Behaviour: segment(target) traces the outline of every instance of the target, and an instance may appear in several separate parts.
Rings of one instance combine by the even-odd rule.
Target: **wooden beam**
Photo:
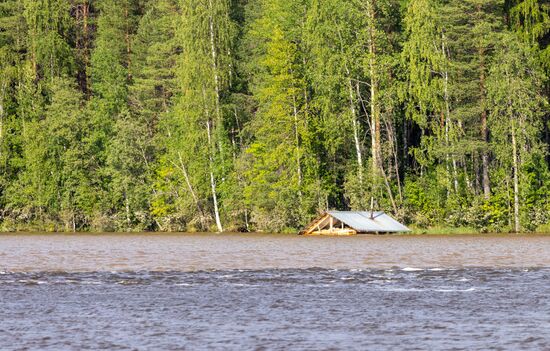
[[[318,231],[320,231],[324,226],[323,221],[324,223],[329,216],[328,214],[324,214],[324,215],[316,219],[310,223],[308,227],[303,231],[303,234],[307,235],[312,233],[317,230]]]

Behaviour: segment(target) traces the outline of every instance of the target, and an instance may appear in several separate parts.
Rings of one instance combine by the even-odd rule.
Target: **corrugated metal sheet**
[[[358,232],[378,232],[382,233],[401,232],[406,232],[411,230],[383,212],[373,212],[373,218],[371,218],[371,211],[330,211],[327,213]]]

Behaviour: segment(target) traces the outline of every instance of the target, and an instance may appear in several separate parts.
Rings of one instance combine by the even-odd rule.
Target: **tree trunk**
[[[124,197],[125,207],[127,226],[127,230],[130,231],[131,227],[131,221],[129,200],[127,195],[127,191],[125,189],[124,193]]]
[[[3,141],[4,119],[4,100],[6,95],[7,85],[7,79],[2,80],[2,85],[0,88],[0,161],[2,158],[2,149],[3,151],[2,145]]]
[[[445,58],[444,83],[444,97],[446,114],[445,119],[445,137],[446,147],[450,149],[450,138],[449,134],[450,130],[451,122],[450,102],[448,89],[449,83],[448,67],[447,66],[448,61],[447,50],[445,45],[446,41],[446,37],[444,32],[442,32],[442,48],[443,54]],[[452,161],[453,173],[453,182],[455,193],[458,193],[458,184],[457,165],[456,158],[453,153],[451,156]],[[449,155],[447,151],[447,158],[449,158]]]
[[[482,178],[484,198],[487,200],[490,198],[491,192],[489,174],[489,157],[488,152],[485,148],[482,152]],[[487,112],[483,110],[482,115],[482,132],[483,140],[486,146],[488,145],[488,139],[487,116]]]
[[[359,133],[359,125],[355,103],[355,98],[353,92],[353,87],[352,83],[351,78],[348,78],[349,88],[349,95],[350,111],[352,115],[352,123],[356,155],[358,166],[358,175],[361,187],[362,187],[363,183],[363,158],[362,154],[360,138]],[[349,75],[350,72],[346,64],[346,69]]]
[[[213,200],[214,210],[215,219],[218,232],[223,232],[223,228],[221,222],[219,209],[217,196],[216,183],[214,175],[214,161],[212,153],[213,153],[214,147],[212,144],[211,126],[211,122],[207,120],[207,129],[209,149],[209,154],[210,176],[210,181]]]
[[[391,202],[394,213],[397,213],[398,212],[397,208],[393,194],[390,183],[389,184],[388,176],[387,176],[383,166],[380,163],[380,167],[379,172],[382,176],[389,196],[390,198],[390,202]]]
[[[403,201],[403,197],[402,188],[400,177],[398,157],[398,147],[393,125],[389,122],[386,121],[385,124],[388,134],[388,138],[391,145],[391,149],[393,156],[394,170],[396,177],[398,187],[398,191],[400,203],[404,202]]]
[[[209,0],[209,29],[211,52],[212,68],[212,72],[214,80],[215,96],[215,100],[216,122],[218,126],[222,124],[220,104],[220,79],[218,71],[217,52],[216,48],[214,24],[214,18],[212,14],[213,8],[212,0]],[[219,210],[214,172],[214,158],[211,151],[210,157],[210,179],[212,191],[216,224],[219,232],[223,232],[223,228],[221,222]],[[210,122],[208,120],[207,125],[208,139],[211,150],[213,150],[212,132]],[[218,147],[220,151],[220,154],[223,158],[223,150],[221,141],[218,142]]]
[[[178,152],[179,166],[175,164],[173,165],[180,169],[184,177],[187,186],[189,191],[190,192],[193,199],[199,215],[200,216],[199,220],[203,229],[205,228],[204,218],[204,214],[198,197],[191,183],[187,170],[187,168],[184,163],[180,152]]]
[[[374,176],[379,174],[381,164],[380,159],[381,155],[380,132],[380,111],[378,103],[378,80],[376,66],[375,22],[376,18],[375,11],[374,0],[368,0],[367,3],[368,31],[369,66],[370,80],[370,90],[371,134],[371,148],[373,172]]]
[[[223,124],[221,112],[221,87],[219,71],[218,62],[218,53],[216,47],[215,33],[213,10],[213,5],[212,0],[209,0],[209,29],[210,43],[212,66],[212,72],[214,81],[215,95],[215,100],[216,122],[217,126],[222,126]],[[217,144],[222,161],[222,169],[224,166],[224,161],[223,159],[224,155],[222,141],[218,140]]]
[[[210,42],[211,50],[212,68],[215,87],[216,102],[216,111],[217,123],[220,123],[221,116],[220,105],[220,80],[218,71],[217,54],[215,39],[214,20],[212,13],[213,9],[212,0],[209,0],[209,8],[210,12],[209,21],[209,26]]]
[[[131,81],[133,77],[132,68],[132,29],[130,19],[131,21],[131,16],[130,7],[131,5],[130,1],[125,1],[125,33],[126,55],[126,65],[127,77],[128,81]]]
[[[489,174],[489,154],[487,148],[489,134],[487,120],[486,99],[485,76],[485,49],[480,42],[478,49],[479,69],[479,86],[481,99],[480,102],[482,110],[481,115],[481,134],[484,145],[482,152],[482,182],[484,197],[487,201],[490,198],[491,192]],[[481,13],[481,5],[477,4],[477,11]]]
[[[408,123],[409,123],[407,118],[403,121],[402,130],[402,138],[403,146],[401,152],[402,150],[402,166],[404,170],[408,169],[409,167],[408,150],[409,132]]]
[[[84,0],[83,5],[83,44],[84,48],[83,59],[85,68],[83,74],[83,82],[84,88],[83,86],[84,91],[87,96],[90,94],[89,87],[88,75],[86,69],[89,65],[90,59],[89,54],[90,56],[89,38],[90,40],[89,27],[89,4],[87,0]]]
[[[295,135],[296,151],[297,172],[299,189],[301,189],[302,183],[302,177],[301,154],[300,145],[299,126],[298,111],[297,109],[295,96],[293,96],[293,111]],[[301,190],[299,190],[299,196],[301,199]]]
[[[80,0],[75,5],[75,19],[80,28],[76,36],[76,48],[82,61],[82,69],[79,70],[77,79],[79,84],[79,86],[87,98],[90,96],[88,76],[86,69],[89,65],[90,58],[89,57],[89,17],[90,5],[87,0]]]
[[[357,111],[356,106],[356,97],[354,96],[352,79],[350,70],[346,61],[344,65],[346,71],[348,83],[349,103],[352,122],[353,133],[355,146],[357,163],[358,167],[358,175],[361,188],[363,187],[363,158],[359,133],[359,124]],[[344,45],[342,37],[340,31],[338,31],[340,42],[340,50],[343,56],[344,54]]]
[[[511,131],[512,142],[513,160],[513,176],[514,198],[514,231],[518,234],[520,231],[519,206],[520,206],[519,201],[519,174],[518,155],[515,126],[514,120],[512,120]]]

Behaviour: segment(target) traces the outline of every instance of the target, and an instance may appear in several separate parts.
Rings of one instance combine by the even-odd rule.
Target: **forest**
[[[378,209],[418,228],[468,227],[480,232],[524,232],[550,229],[550,2],[539,0],[4,0],[0,0],[0,230],[89,231],[243,231],[295,232],[325,209]]]

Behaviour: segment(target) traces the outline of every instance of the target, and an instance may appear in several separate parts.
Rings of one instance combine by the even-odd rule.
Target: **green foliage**
[[[415,179],[411,179],[407,181],[404,189],[406,201],[405,205],[408,212],[409,220],[420,227],[428,227],[437,224],[445,215],[444,195],[445,191],[437,182],[437,178],[432,175]]]
[[[453,1],[423,0],[236,0],[96,0],[6,0],[0,2],[0,228],[8,230],[199,231],[295,231],[326,209],[369,209],[371,204],[418,228],[456,227],[485,232],[533,231],[548,227],[550,221],[549,114],[548,93],[550,8],[545,1],[526,0],[475,0]]]
[[[539,48],[540,52],[541,62],[548,72],[550,68],[550,47],[548,44],[548,35],[550,32],[550,4],[544,1],[530,0],[510,0],[508,6],[510,6],[510,22],[511,26],[526,42]]]
[[[90,150],[86,141],[88,131],[90,126],[82,108],[82,98],[71,79],[55,78],[46,88],[50,96],[50,102],[43,111],[40,118],[27,124],[23,133],[25,148],[22,160],[24,167],[18,174],[18,178],[7,191],[8,207],[18,216],[29,216],[39,221],[50,219],[60,220],[66,230],[80,229],[86,225],[86,216],[90,214],[97,199],[91,187],[90,173],[92,160]]]

